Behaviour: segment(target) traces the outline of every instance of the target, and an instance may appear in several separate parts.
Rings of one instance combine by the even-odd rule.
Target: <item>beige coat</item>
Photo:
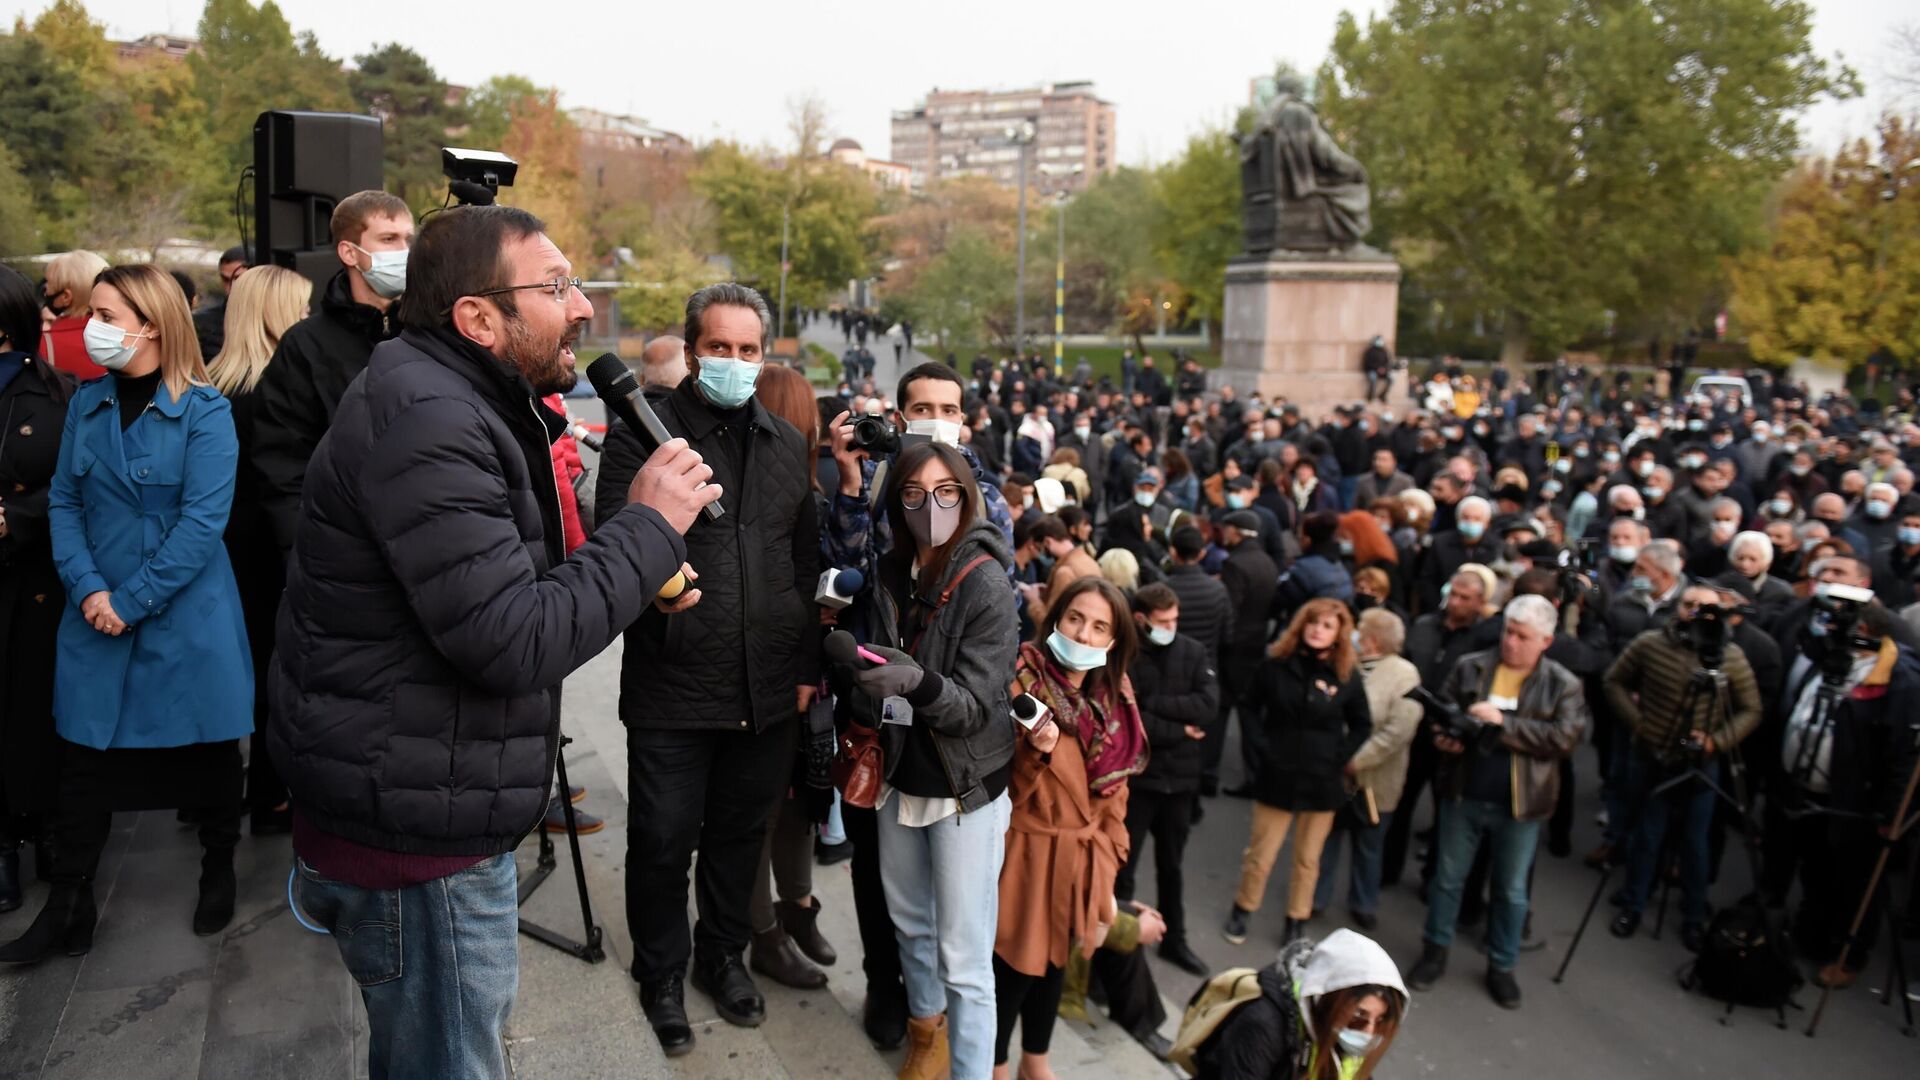
[[[1355,769],[1357,785],[1372,789],[1378,810],[1383,814],[1395,809],[1403,792],[1412,742],[1417,734],[1423,714],[1421,706],[1404,696],[1420,683],[1419,673],[1411,662],[1400,656],[1388,656],[1378,660],[1362,680],[1374,725],[1370,736],[1353,755],[1351,762]]]

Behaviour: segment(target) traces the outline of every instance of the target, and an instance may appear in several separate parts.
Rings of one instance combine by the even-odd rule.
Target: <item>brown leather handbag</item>
[[[885,762],[878,729],[850,719],[845,731],[838,737],[838,751],[832,767],[832,781],[846,804],[863,809],[874,809],[879,799],[885,776]],[[935,613],[946,604],[960,584],[973,570],[986,563],[995,561],[992,555],[981,555],[967,564],[941,592],[934,607]],[[917,652],[920,641],[917,637],[912,651]]]

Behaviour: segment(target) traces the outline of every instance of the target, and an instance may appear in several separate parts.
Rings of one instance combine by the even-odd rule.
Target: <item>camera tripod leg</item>
[[[1556,984],[1562,984],[1567,971],[1598,906],[1612,876],[1613,863],[1609,862],[1600,872],[1595,888],[1575,933],[1570,941],[1566,954],[1551,981]]]

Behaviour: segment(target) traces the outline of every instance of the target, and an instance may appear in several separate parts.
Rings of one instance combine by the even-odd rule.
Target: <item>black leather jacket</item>
[[[1580,680],[1560,664],[1543,656],[1522,685],[1518,707],[1503,726],[1501,745],[1512,752],[1511,811],[1517,821],[1544,820],[1552,815],[1558,794],[1558,761],[1573,754],[1589,724],[1589,712]],[[1447,680],[1445,697],[1464,709],[1487,698],[1500,657],[1497,647],[1463,656]],[[1473,749],[1464,754],[1444,755],[1438,773],[1438,789],[1447,797],[1459,797],[1465,785]]]

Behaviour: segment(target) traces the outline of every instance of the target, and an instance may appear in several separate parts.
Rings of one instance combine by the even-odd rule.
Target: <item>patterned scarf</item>
[[[1116,693],[1105,679],[1098,684],[1109,689],[1084,695],[1066,680],[1066,675],[1043,646],[1030,642],[1021,645],[1015,691],[1030,693],[1049,709],[1057,724],[1077,735],[1085,760],[1090,790],[1096,796],[1110,795],[1131,776],[1143,772],[1148,760],[1148,742],[1129,680],[1122,678]]]

